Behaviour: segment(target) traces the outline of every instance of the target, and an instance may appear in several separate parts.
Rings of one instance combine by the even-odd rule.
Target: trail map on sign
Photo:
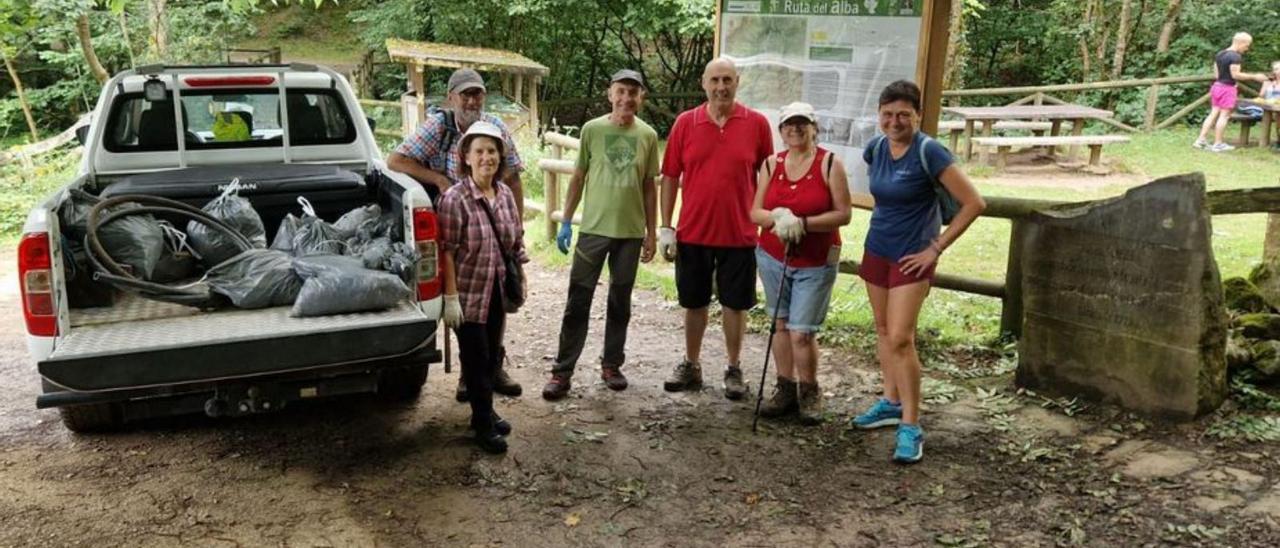
[[[846,165],[852,190],[867,192],[866,164],[861,160],[862,148],[877,134],[877,101],[880,90],[895,79],[915,79],[917,48],[921,23],[922,0],[721,0],[720,53],[736,62],[740,72],[739,101],[767,115],[775,128],[775,146],[782,146],[775,126],[780,108],[793,101],[812,103],[818,115],[820,145],[838,154]]]

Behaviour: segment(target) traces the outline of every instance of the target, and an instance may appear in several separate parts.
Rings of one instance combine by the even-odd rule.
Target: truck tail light
[[[53,285],[51,271],[51,251],[47,233],[26,233],[19,244],[18,257],[18,272],[23,300],[23,310],[28,333],[37,336],[55,336],[57,332],[56,311],[53,295]]]
[[[416,248],[420,256],[417,269],[417,292],[419,301],[430,300],[440,296],[442,288],[438,270],[438,229],[437,216],[429,207],[414,208],[412,212],[413,224],[413,232]]]

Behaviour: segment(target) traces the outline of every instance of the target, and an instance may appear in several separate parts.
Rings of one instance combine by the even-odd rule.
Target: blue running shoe
[[[893,457],[894,461],[907,464],[919,462],[923,456],[924,434],[919,425],[899,424],[896,434],[897,443]]]
[[[879,398],[874,405],[862,414],[855,417],[851,420],[851,425],[860,429],[871,429],[889,426],[897,425],[901,422],[902,410],[900,403],[896,405],[883,398]]]

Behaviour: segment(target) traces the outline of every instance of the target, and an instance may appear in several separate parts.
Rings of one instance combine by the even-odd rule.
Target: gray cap
[[[621,69],[614,73],[611,78],[610,83],[615,83],[621,81],[630,81],[638,85],[642,88],[646,88],[642,75],[636,71],[628,69]]]
[[[472,69],[468,68],[461,68],[454,71],[449,79],[447,89],[448,93],[460,93],[473,88],[478,88],[487,92],[483,79],[479,73]]]

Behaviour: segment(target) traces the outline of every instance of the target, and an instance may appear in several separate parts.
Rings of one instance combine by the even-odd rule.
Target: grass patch
[[[31,209],[59,188],[74,180],[81,154],[73,151],[56,151],[36,158],[32,168],[28,169],[17,163],[0,166],[0,239],[7,243],[16,241]]]
[[[254,36],[239,43],[237,47],[251,49],[267,49],[280,46],[284,60],[304,61],[329,65],[353,65],[359,63],[362,50],[351,45],[359,43],[360,26],[347,18],[354,6],[351,2],[335,4],[326,3],[318,9],[308,5],[287,5],[271,7],[255,18],[254,24],[258,31]]]

